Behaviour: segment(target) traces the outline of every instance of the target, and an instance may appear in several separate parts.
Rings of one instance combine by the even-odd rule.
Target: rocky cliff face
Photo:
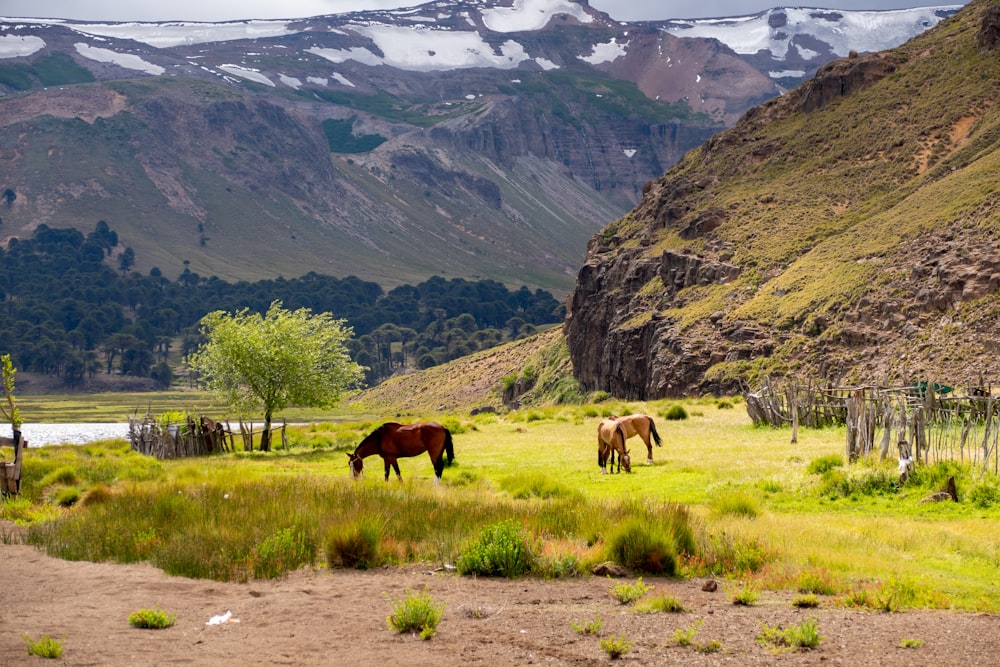
[[[1000,90],[994,56],[997,15],[993,4],[979,1],[926,34],[891,52],[843,58],[820,69],[815,77],[787,95],[751,110],[730,130],[716,136],[646,188],[640,205],[591,239],[564,324],[577,379],[587,388],[638,400],[733,390],[773,374],[865,383],[933,377],[955,385],[997,378],[1000,335],[992,323],[1000,310],[1000,222],[989,172],[1000,164],[1000,118],[993,108]]]

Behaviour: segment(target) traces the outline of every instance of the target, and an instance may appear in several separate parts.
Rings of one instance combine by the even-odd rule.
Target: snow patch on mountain
[[[826,43],[837,56],[846,57],[851,50],[873,52],[892,48],[934,26],[950,13],[960,9],[961,4],[882,11],[849,11],[803,8],[776,8],[750,16],[714,19],[674,20],[664,22],[663,30],[678,37],[715,38],[740,54],[749,55],[768,50],[775,60],[783,59],[796,38],[806,38]],[[803,58],[807,57],[802,47],[796,46]]]
[[[45,41],[37,36],[26,36],[4,35],[0,37],[0,58],[9,58],[29,56],[45,47]]]
[[[612,38],[609,43],[599,44],[594,45],[591,54],[587,56],[581,56],[579,59],[590,64],[595,65],[603,63],[612,62],[618,58],[625,56],[627,52],[628,42],[621,44],[616,41],[616,38]]]
[[[112,50],[93,46],[85,43],[75,43],[74,47],[81,56],[99,62],[113,63],[122,67],[145,72],[152,75],[160,75],[167,71],[163,67],[149,62],[136,55],[119,53]]]
[[[482,16],[485,24],[490,30],[503,33],[540,30],[546,26],[551,18],[559,14],[567,14],[584,23],[590,23],[593,19],[580,4],[566,0],[514,0],[512,7],[496,7],[482,10]]]

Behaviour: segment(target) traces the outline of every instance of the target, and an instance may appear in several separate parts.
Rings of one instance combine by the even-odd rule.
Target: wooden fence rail
[[[14,451],[14,460],[9,462],[0,460],[0,496],[19,496],[21,484],[21,472],[23,453],[28,444],[21,436],[21,431],[14,429],[12,438],[0,437],[0,447],[12,447]]]

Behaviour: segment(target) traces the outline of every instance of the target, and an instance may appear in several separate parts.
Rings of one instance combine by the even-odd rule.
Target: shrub
[[[682,603],[673,596],[668,594],[660,594],[662,595],[653,596],[644,600],[639,604],[636,605],[636,611],[640,613],[682,613],[686,611]]]
[[[734,605],[741,606],[752,606],[759,600],[759,590],[755,585],[747,584],[731,592],[731,601]]]
[[[661,415],[667,420],[684,420],[688,418],[688,413],[682,405],[678,404],[674,404]]]
[[[713,503],[714,508],[719,515],[726,515],[747,518],[756,518],[759,514],[759,510],[754,499],[745,493],[738,491],[728,491],[717,496]]]
[[[594,619],[588,623],[584,624],[578,624],[575,622],[571,622],[571,627],[577,634],[588,635],[599,635],[602,628],[602,620],[599,614],[596,614]]]
[[[807,594],[796,597],[792,602],[792,606],[799,608],[815,608],[819,607],[819,600],[815,594]]]
[[[638,518],[633,518],[622,524],[609,538],[608,545],[609,557],[618,564],[624,567],[651,574],[665,574],[671,576],[676,573],[677,565],[676,549],[673,537],[664,531],[657,525],[649,523]]]
[[[699,620],[690,626],[682,629],[678,629],[674,631],[674,639],[679,646],[689,646],[693,644],[695,638],[704,622],[704,620]]]
[[[542,473],[519,473],[501,480],[500,487],[514,498],[522,499],[533,498],[576,497],[581,495],[577,490]]]
[[[989,479],[982,482],[972,487],[968,495],[969,501],[975,506],[982,509],[987,509],[1000,503],[1000,486],[996,481]]]
[[[32,640],[27,634],[21,635],[25,642],[28,654],[44,658],[51,658],[56,659],[62,656],[63,650],[61,641],[55,640],[48,635],[43,635],[37,642]]]
[[[444,603],[436,603],[427,591],[425,587],[422,593],[415,593],[409,589],[404,598],[395,602],[392,608],[392,612],[386,619],[390,629],[400,633],[411,632],[419,632],[421,637],[426,640],[432,638],[436,633],[436,628],[442,618],[445,605]]]
[[[175,622],[176,618],[174,614],[165,613],[158,605],[156,609],[141,609],[129,614],[128,621],[133,627],[145,629],[163,629],[172,626]]]
[[[843,467],[844,463],[842,455],[836,454],[832,454],[817,458],[810,462],[807,468],[807,472],[811,474],[823,474],[833,469]]]
[[[918,648],[924,645],[924,640],[908,638],[902,638],[899,645],[902,648]]]
[[[641,598],[647,592],[654,587],[644,584],[640,576],[635,584],[624,583],[615,585],[609,592],[622,604],[630,604]]]
[[[360,521],[331,529],[327,536],[325,551],[329,568],[339,566],[363,570],[379,565],[379,546],[382,530],[380,525],[373,521],[362,519]]]
[[[486,576],[518,577],[530,571],[532,563],[532,555],[522,527],[511,521],[505,521],[483,528],[478,538],[469,542],[462,551],[456,563],[459,574],[476,574]]]
[[[602,649],[607,653],[612,660],[617,659],[628,653],[633,646],[633,642],[627,641],[625,637],[612,636],[611,638],[601,640],[600,645]]]
[[[113,497],[113,493],[110,488],[104,484],[95,484],[86,491],[80,500],[81,506],[86,507],[104,503],[108,501]]]
[[[762,645],[800,649],[810,649],[818,647],[822,640],[822,635],[819,634],[817,619],[809,618],[800,625],[794,626],[784,630],[779,626],[771,627],[762,624],[762,631],[757,637],[757,642]]]
[[[250,561],[254,577],[260,579],[269,579],[274,578],[305,565],[312,565],[316,558],[316,544],[304,530],[290,528],[283,528],[268,537],[261,543],[251,550]]]
[[[80,489],[74,486],[72,486],[59,488],[56,492],[53,498],[53,502],[61,507],[69,507],[77,503],[82,495]]]
[[[708,534],[700,557],[689,559],[687,564],[694,575],[722,575],[737,576],[756,572],[775,559],[775,553],[764,545],[756,538],[745,539],[723,531]]]
[[[824,570],[809,570],[800,573],[797,578],[796,582],[796,586],[799,593],[808,594],[834,595],[837,591],[837,588],[828,572]]]

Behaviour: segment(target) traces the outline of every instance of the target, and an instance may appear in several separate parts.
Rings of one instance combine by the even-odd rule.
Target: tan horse
[[[615,420],[622,426],[626,440],[636,435],[640,436],[647,448],[648,452],[647,464],[653,464],[653,453],[651,441],[651,436],[657,447],[662,447],[662,442],[660,436],[657,431],[653,419],[647,415],[641,414],[633,414],[625,416],[611,418]]]
[[[607,465],[609,457],[612,470],[614,466],[614,455],[617,450],[619,455],[618,466],[618,473],[624,464],[626,473],[631,473],[629,452],[625,447],[625,434],[621,425],[613,419],[606,419],[600,422],[598,429],[598,463],[603,475],[608,473]]]
[[[401,479],[400,471],[397,462],[397,458],[414,456],[427,452],[433,464],[435,475],[435,483],[439,483],[445,466],[445,453],[449,466],[454,458],[452,435],[447,428],[436,422],[427,422],[404,425],[392,421],[382,424],[362,440],[354,453],[348,453],[350,470],[353,478],[360,478],[363,472],[363,458],[377,453],[384,460],[385,480],[389,479],[390,467],[395,471],[397,478]]]

